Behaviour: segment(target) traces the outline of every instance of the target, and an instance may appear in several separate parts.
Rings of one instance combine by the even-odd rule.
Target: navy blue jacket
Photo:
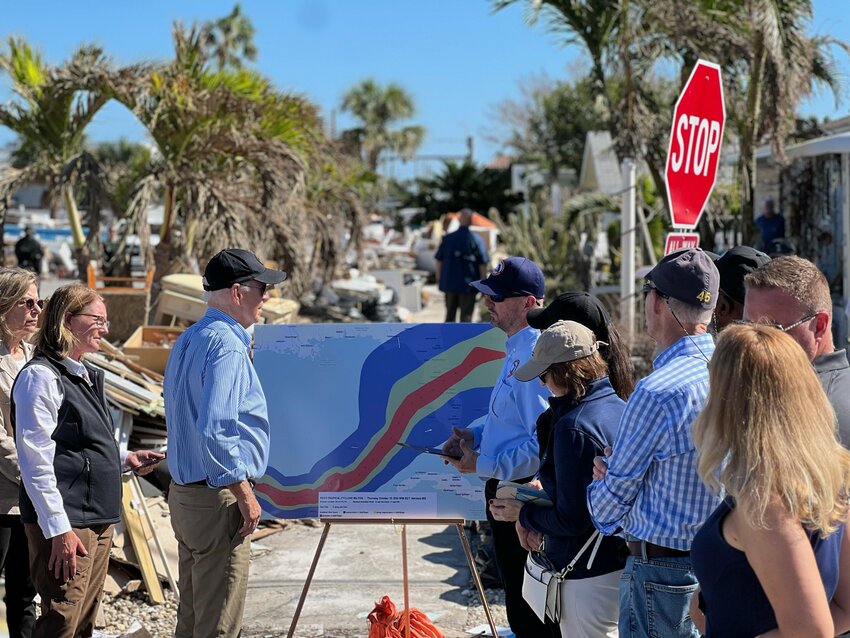
[[[435,255],[435,259],[441,262],[440,280],[437,285],[441,291],[462,294],[473,294],[477,292],[469,284],[480,279],[480,265],[487,264],[489,259],[483,240],[472,232],[466,227],[462,226],[456,231],[445,235]]]
[[[587,486],[592,482],[593,458],[602,454],[605,447],[613,444],[625,403],[615,393],[607,376],[590,383],[586,394],[577,405],[571,397],[549,397],[550,408],[538,418],[538,423],[554,422],[539,471],[539,476],[542,486],[553,502],[553,508],[526,504],[520,511],[520,522],[524,527],[545,534],[545,552],[555,567],[561,569],[570,563],[594,530],[587,506],[586,495]],[[587,550],[567,578],[575,579],[597,576],[622,569],[625,563],[622,538],[617,537],[605,537],[590,570],[586,569],[592,546]]]

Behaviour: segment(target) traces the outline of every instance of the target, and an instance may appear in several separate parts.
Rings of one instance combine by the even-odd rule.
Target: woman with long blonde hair
[[[749,324],[729,327],[720,336],[710,364],[710,394],[704,409],[694,424],[693,435],[698,451],[698,469],[703,482],[726,493],[726,498],[698,532],[690,549],[694,570],[700,583],[699,609],[694,604],[691,615],[706,637],[719,636],[833,636],[850,628],[850,570],[838,568],[850,560],[850,540],[845,533],[850,483],[850,454],[837,440],[834,412],[804,351],[792,338],[772,326]]]

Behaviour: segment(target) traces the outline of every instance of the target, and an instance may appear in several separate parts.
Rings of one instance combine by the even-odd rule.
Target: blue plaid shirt
[[[622,527],[628,539],[639,539],[670,548],[687,551],[696,532],[721,499],[702,483],[697,473],[695,449],[690,428],[702,408],[708,392],[708,369],[703,354],[710,359],[714,350],[713,339],[708,333],[680,339],[661,353],[653,362],[654,372],[639,382],[624,411],[605,478],[588,486],[588,506],[595,526],[605,534],[612,534]]]

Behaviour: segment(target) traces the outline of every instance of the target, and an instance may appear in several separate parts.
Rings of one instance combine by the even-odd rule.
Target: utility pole
[[[474,139],[472,136],[467,136],[466,140],[467,152],[467,159],[469,163],[473,163]]]
[[[636,168],[633,159],[624,159],[621,166],[623,185],[621,204],[621,263],[620,300],[621,320],[626,334],[626,338],[630,343],[634,333],[635,323],[635,261],[636,199],[635,194],[636,182]]]

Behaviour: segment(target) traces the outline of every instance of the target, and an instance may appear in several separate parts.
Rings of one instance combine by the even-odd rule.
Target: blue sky
[[[403,85],[413,96],[419,113],[411,122],[425,126],[428,132],[422,154],[464,155],[466,136],[474,137],[476,163],[487,163],[500,149],[489,138],[500,129],[495,107],[505,99],[519,99],[521,84],[542,73],[551,78],[573,78],[588,66],[576,47],[565,47],[540,24],[531,28],[523,21],[524,2],[493,15],[490,0],[244,0],[242,6],[255,25],[259,55],[255,66],[280,88],[301,93],[319,105],[328,119],[347,88],[367,77]],[[187,23],[219,17],[231,11],[233,0],[147,0],[143,2],[91,0],[80,2],[30,0],[4,3],[1,35],[22,34],[52,62],[59,62],[79,44],[90,41],[102,45],[118,64],[145,59],[165,59],[171,55],[171,23],[177,18]],[[144,131],[121,106],[104,108],[89,130],[93,140],[143,139]],[[814,32],[850,41],[849,0],[815,0]],[[845,86],[843,104],[836,110],[831,94],[818,94],[803,104],[803,113],[835,118],[850,113],[850,57],[838,54]],[[352,124],[346,115],[336,114],[338,131]],[[14,138],[7,130],[0,128],[0,145]],[[3,84],[0,97],[5,100],[10,94]],[[399,176],[415,169],[397,167]]]

